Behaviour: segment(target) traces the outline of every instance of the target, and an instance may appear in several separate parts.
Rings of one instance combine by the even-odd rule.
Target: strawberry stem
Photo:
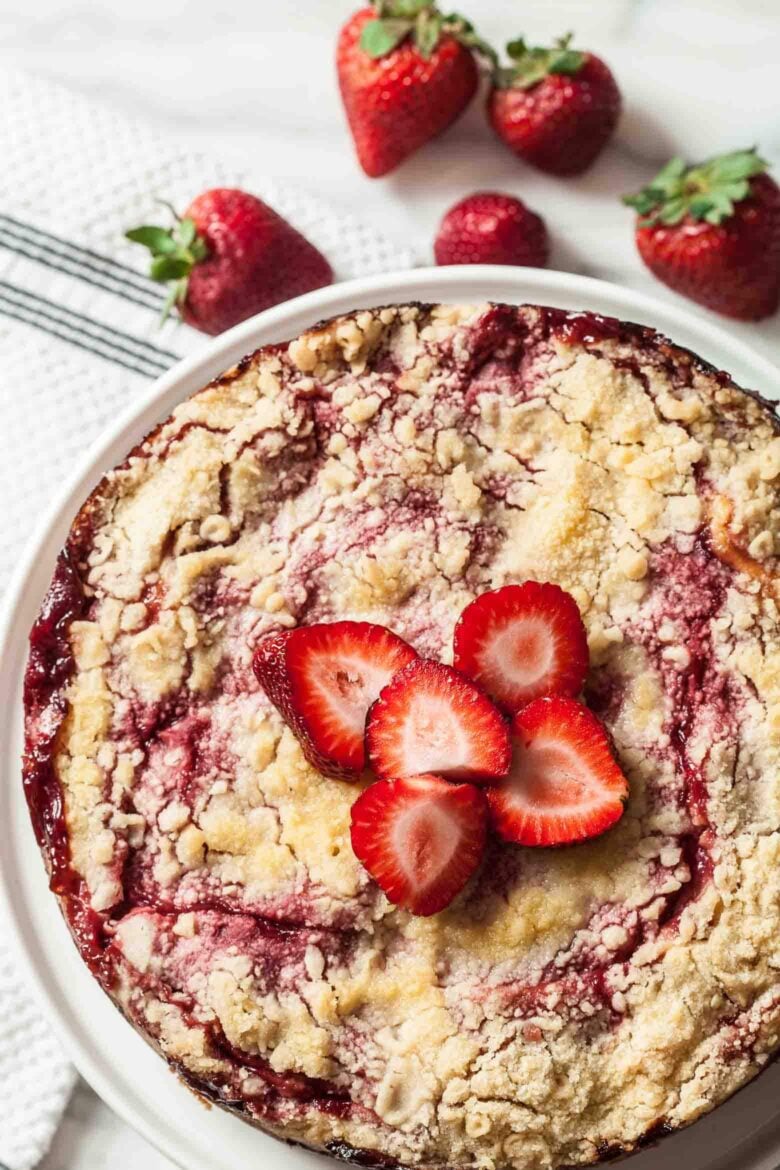
[[[181,217],[175,207],[167,200],[158,197],[154,201],[166,209],[170,214],[175,222],[180,222]]]
[[[642,226],[652,226],[659,223],[668,226],[676,225],[687,217],[717,226],[733,214],[735,205],[745,199],[750,194],[750,179],[766,171],[769,164],[758,155],[755,147],[712,158],[689,168],[681,157],[672,158],[646,187],[635,193],[623,197],[623,202],[637,211]]]

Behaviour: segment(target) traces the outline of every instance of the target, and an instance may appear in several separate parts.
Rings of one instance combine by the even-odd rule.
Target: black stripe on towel
[[[171,363],[165,363],[123,346],[119,346],[98,332],[86,330],[71,318],[50,311],[51,302],[38,298],[16,296],[13,287],[0,282],[0,314],[32,326],[104,359],[146,377],[157,377],[168,369]]]
[[[178,355],[171,351],[160,348],[143,339],[124,332],[56,302],[0,279],[0,289],[6,298],[54,319],[58,322],[69,326],[148,364],[155,364],[166,370],[178,359]]]
[[[46,244],[41,244],[17,235],[5,227],[0,216],[0,247],[38,263],[50,270],[57,271],[84,282],[97,289],[120,297],[139,306],[158,312],[162,310],[163,298],[154,296],[152,292],[137,290],[134,286],[118,281],[111,275],[100,271],[56,251]]]
[[[118,284],[142,294],[155,298],[156,303],[162,303],[158,285],[128,266],[83,246],[17,219],[4,213],[0,213],[0,228],[29,245],[54,252],[61,257],[66,257],[86,270],[108,277]]]

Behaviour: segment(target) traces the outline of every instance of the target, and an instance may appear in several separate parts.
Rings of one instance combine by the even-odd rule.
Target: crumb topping
[[[587,1162],[635,1145],[651,1130],[688,1124],[742,1086],[780,1044],[780,435],[770,408],[650,330],[534,307],[399,306],[354,313],[255,354],[183,404],[100,484],[76,521],[66,554],[79,605],[43,613],[38,633],[63,645],[69,666],[44,684],[32,659],[27,686],[26,782],[57,892],[79,911],[77,937],[110,964],[104,982],[120,1006],[195,1087],[281,1136],[334,1151],[366,1150],[407,1165],[537,1170]],[[570,849],[537,851],[493,841],[481,872],[445,912],[419,920],[389,904],[349,848],[349,809],[361,787],[328,779],[313,770],[253,677],[251,655],[263,634],[303,623],[356,618],[389,626],[423,654],[450,663],[453,625],[476,594],[527,578],[555,582],[575,596],[587,627],[591,664],[585,693],[611,734],[631,791],[625,818],[603,838]],[[61,791],[66,854],[42,803]]]

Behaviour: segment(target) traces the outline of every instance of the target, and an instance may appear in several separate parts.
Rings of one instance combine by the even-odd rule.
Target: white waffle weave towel
[[[264,198],[329,257],[338,279],[413,266],[413,256],[358,219],[336,213],[312,196],[277,185],[249,168],[240,171],[185,149],[155,132],[54,85],[14,73],[0,76],[0,429],[4,457],[0,462],[0,592],[4,589],[24,539],[81,452],[139,389],[182,357],[206,343],[206,338],[174,320],[157,330],[163,291],[140,274],[144,260],[122,237],[128,227],[160,219],[159,197],[183,208],[196,193],[213,186],[240,186]],[[72,1088],[74,1075],[16,970],[0,926],[0,1170],[29,1170],[45,1153]]]

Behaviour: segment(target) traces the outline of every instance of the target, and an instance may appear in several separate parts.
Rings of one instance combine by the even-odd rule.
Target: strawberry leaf
[[[525,40],[521,37],[507,43],[506,48],[507,54],[514,60],[521,60],[529,51],[526,45]]]
[[[654,178],[651,185],[653,189],[669,195],[676,193],[679,189],[686,171],[686,165],[684,159],[680,157],[673,157]]]
[[[158,256],[152,262],[150,269],[150,275],[152,280],[163,283],[172,280],[177,280],[188,275],[192,266],[187,260],[169,256]]]
[[[714,224],[718,224],[722,220],[733,214],[735,201],[731,195],[725,191],[712,191],[708,198],[709,206],[703,218],[708,222]]]
[[[668,225],[672,225],[680,222],[685,216],[687,209],[687,204],[683,195],[666,202],[664,208],[660,214],[659,218],[662,223]]]
[[[148,248],[152,253],[161,255],[176,253],[177,245],[169,229],[149,225],[126,231],[126,239],[138,243]]]
[[[431,5],[430,0],[392,0],[389,6],[391,15],[398,18],[413,20],[423,13],[427,9],[433,11]]]
[[[738,151],[712,160],[708,165],[710,178],[715,183],[727,183],[744,181],[766,170],[768,164],[758,156],[755,149],[745,151]]]
[[[647,188],[633,195],[627,195],[622,197],[622,202],[626,205],[633,208],[641,215],[645,215],[653,210],[661,196],[661,193],[652,188]]]
[[[581,52],[573,50],[561,50],[551,59],[548,69],[549,74],[569,75],[573,75],[577,73],[582,66],[584,58]]]
[[[548,69],[549,74],[572,75],[579,71],[584,62],[584,53],[570,49],[570,43],[574,34],[569,33],[559,39],[550,54]]]
[[[188,283],[188,277],[183,277],[172,284],[167,295],[161,311],[159,322],[160,327],[164,324],[174,307],[183,304],[186,298]]]
[[[635,194],[623,197],[623,202],[638,212],[643,227],[658,223],[672,226],[680,222],[687,216],[694,220],[717,226],[733,215],[735,206],[749,196],[753,177],[766,171],[768,165],[757,153],[755,149],[733,152],[688,168],[683,159],[676,157],[669,161],[645,188]]]
[[[417,19],[415,26],[414,38],[417,49],[424,58],[429,59],[437,47],[442,33],[443,21],[441,16],[437,12],[423,11]]]
[[[715,205],[712,196],[702,194],[691,199],[689,205],[689,212],[693,218],[699,220],[706,219],[708,213],[712,211]]]
[[[375,0],[374,9],[377,15],[363,26],[360,41],[360,48],[375,60],[387,56],[412,34],[415,47],[423,58],[430,59],[445,33],[455,39],[466,48],[484,58],[494,69],[498,67],[497,55],[491,46],[478,36],[472,24],[457,13],[443,16],[432,0]]]
[[[552,48],[530,47],[522,37],[508,42],[505,50],[513,63],[510,67],[497,70],[495,76],[496,84],[502,87],[530,88],[551,75],[574,75],[581,69],[586,57],[582,52],[569,48],[572,34],[568,34],[558,40]]]
[[[194,239],[189,247],[188,252],[192,259],[193,264],[197,264],[208,257],[209,251],[206,241],[201,237],[196,235]]]
[[[369,20],[363,27],[360,40],[360,48],[374,59],[378,59],[392,52],[412,31],[414,26],[411,21],[391,18]]]
[[[188,218],[180,220],[177,233],[179,242],[182,247],[188,248],[192,245],[196,238],[197,232],[195,222]]]

